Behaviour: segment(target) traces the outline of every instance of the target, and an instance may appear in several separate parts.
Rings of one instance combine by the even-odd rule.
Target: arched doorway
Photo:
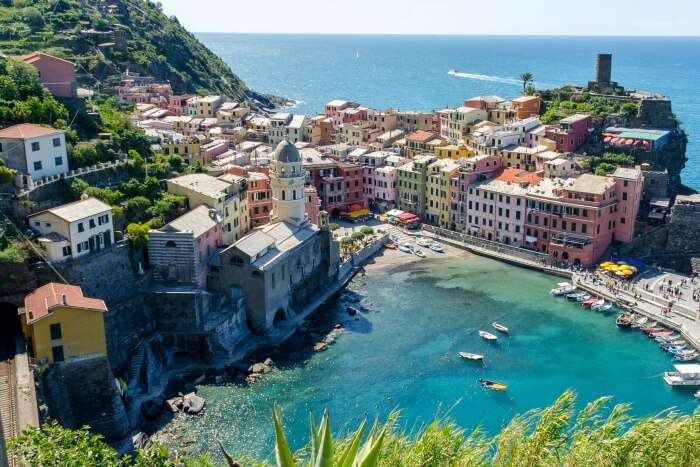
[[[281,308],[279,308],[275,314],[273,322],[273,326],[277,326],[280,322],[286,320],[286,315],[285,311]]]
[[[568,260],[569,258],[569,253],[567,252],[563,252],[562,255],[562,259],[564,260]]]

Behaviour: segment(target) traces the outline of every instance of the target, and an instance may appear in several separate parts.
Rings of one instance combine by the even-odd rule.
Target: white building
[[[18,175],[18,186],[25,187],[31,186],[33,180],[65,174],[69,171],[65,139],[65,135],[63,131],[32,124],[19,124],[0,130],[0,157],[8,167],[17,171]]]
[[[108,205],[94,198],[88,198],[33,214],[28,217],[29,226],[35,231],[39,233],[38,242],[45,251],[50,262],[58,262],[73,258],[77,258],[108,247],[114,243],[112,208]]]

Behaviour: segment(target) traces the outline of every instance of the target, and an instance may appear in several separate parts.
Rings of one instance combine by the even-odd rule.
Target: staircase
[[[148,341],[142,340],[138,345],[131,359],[127,374],[127,385],[128,389],[132,390],[140,386],[140,379],[144,366],[146,363],[146,356],[148,345]]]

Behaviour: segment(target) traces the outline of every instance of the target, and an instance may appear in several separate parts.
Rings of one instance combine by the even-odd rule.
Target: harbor
[[[410,431],[450,408],[450,417],[462,426],[482,426],[488,433],[495,433],[506,419],[531,407],[543,407],[566,388],[575,387],[582,404],[604,395],[614,396],[614,402],[630,401],[635,416],[654,414],[672,405],[687,414],[697,406],[690,390],[673,390],[663,382],[663,372],[674,370],[672,363],[653,341],[615,327],[615,313],[604,314],[586,311],[567,300],[554,300],[548,292],[562,279],[474,255],[441,241],[446,253],[427,251],[425,259],[396,250],[386,250],[365,266],[365,274],[357,274],[337,301],[326,302],[315,316],[344,327],[343,335],[324,351],[288,355],[287,359],[275,359],[275,368],[253,385],[203,384],[196,391],[208,401],[202,417],[175,420],[170,428],[179,435],[174,445],[197,453],[212,446],[218,438],[233,452],[254,452],[265,458],[273,436],[269,420],[269,401],[279,401],[291,432],[290,442],[297,449],[306,437],[309,411],[317,415],[327,408],[340,428],[353,425],[361,415],[384,417],[398,406],[402,409],[401,425]],[[505,390],[485,389],[479,379],[507,385]],[[495,342],[479,337],[479,330],[498,336]],[[473,361],[459,355],[459,351],[484,357]],[[509,333],[501,333],[492,326],[494,322],[507,326]],[[348,305],[359,309],[353,317],[347,312]],[[345,295],[359,298],[359,302],[346,302]],[[416,242],[405,235],[400,242]]]

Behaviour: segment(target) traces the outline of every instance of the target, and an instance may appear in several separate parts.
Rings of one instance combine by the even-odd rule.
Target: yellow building
[[[440,159],[428,165],[425,199],[426,197],[426,218],[431,224],[445,228],[449,227],[450,221],[450,209],[451,203],[450,194],[452,177],[456,176],[459,172],[460,164],[453,160],[449,159]]]
[[[80,287],[56,283],[49,283],[35,290],[25,297],[25,306],[21,310],[23,331],[31,354],[41,365],[45,365],[91,354],[107,354],[104,324],[104,313],[108,310],[103,300],[85,297]]]
[[[466,158],[470,157],[474,154],[471,150],[464,146],[450,145],[443,146],[438,146],[434,148],[434,155],[440,159],[452,159],[454,160],[462,158]]]
[[[162,143],[161,145],[164,154],[174,154],[182,156],[189,164],[193,159],[195,160],[199,158],[201,149],[200,142],[195,138],[182,140],[176,142]]]

